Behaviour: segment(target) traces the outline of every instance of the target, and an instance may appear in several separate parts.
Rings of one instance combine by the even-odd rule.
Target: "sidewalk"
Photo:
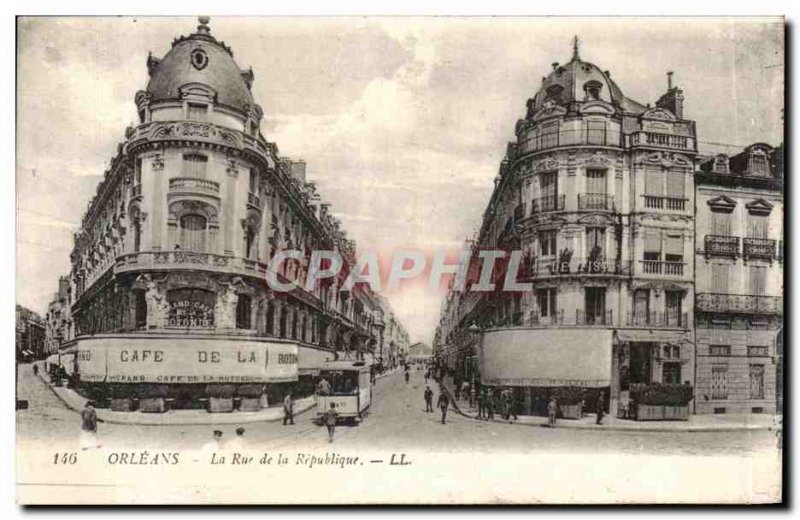
[[[278,421],[283,419],[283,409],[281,404],[255,412],[210,413],[204,410],[169,410],[163,413],[143,413],[138,411],[126,412],[118,412],[105,409],[96,408],[97,417],[108,423],[115,424],[155,425],[214,425],[237,424]],[[66,386],[58,387],[52,386],[49,382],[49,376],[43,371],[39,371],[39,378],[67,407],[74,411],[79,412],[83,410],[87,399]],[[316,406],[316,396],[295,400],[295,417]],[[399,370],[395,368],[377,376],[376,381],[392,374]]]
[[[557,428],[564,428],[606,431],[686,432],[712,432],[735,431],[774,430],[780,428],[776,416],[768,414],[716,415],[690,415],[688,421],[638,421],[621,419],[607,415],[603,419],[603,425],[595,425],[596,415],[591,414],[581,419],[558,419]],[[477,420],[487,420],[477,418],[477,408],[471,410],[467,400],[456,401],[454,397],[453,380],[449,377],[444,377],[444,385],[454,407],[460,415]],[[548,419],[544,417],[519,415],[517,420],[512,420],[510,424],[537,427],[547,427]],[[509,422],[501,419],[496,412],[493,422],[509,424]]]

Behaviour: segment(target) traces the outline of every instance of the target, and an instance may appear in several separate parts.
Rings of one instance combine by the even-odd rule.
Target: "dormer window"
[[[755,176],[761,176],[765,177],[769,175],[769,171],[767,158],[765,154],[761,152],[755,152],[751,155],[750,162],[750,173]]]
[[[585,100],[587,101],[596,100],[600,100],[600,93],[602,89],[602,85],[600,82],[592,80],[584,84]]]
[[[563,86],[559,85],[552,85],[546,89],[547,94],[547,100],[551,100],[556,103],[559,103],[561,100],[563,92]]]
[[[714,173],[718,173],[725,174],[729,173],[729,164],[727,156],[723,155],[719,155],[714,159],[713,168]]]

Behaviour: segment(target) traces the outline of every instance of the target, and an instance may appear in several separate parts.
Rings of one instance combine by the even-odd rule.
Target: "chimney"
[[[682,90],[676,86],[673,86],[673,71],[667,72],[668,88],[667,92],[660,97],[656,103],[656,107],[668,110],[674,114],[679,119],[683,119],[683,104],[684,98]]]

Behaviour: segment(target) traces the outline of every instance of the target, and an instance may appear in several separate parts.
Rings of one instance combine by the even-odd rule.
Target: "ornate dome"
[[[576,37],[572,58],[570,62],[564,65],[553,63],[553,70],[543,81],[541,86],[533,100],[533,108],[536,113],[549,102],[562,106],[568,105],[572,102],[583,102],[595,100],[604,101],[620,108],[624,111],[635,112],[643,112],[646,107],[625,97],[619,87],[612,81],[608,72],[603,71],[595,65],[581,60],[579,56]]]
[[[172,48],[162,60],[149,56],[147,65],[151,77],[146,90],[151,96],[153,102],[181,99],[180,88],[188,84],[199,83],[208,86],[216,92],[216,102],[243,111],[255,104],[250,89],[253,78],[252,71],[241,71],[234,61],[230,49],[210,35],[207,17],[200,17],[200,23],[196,33],[174,40]]]

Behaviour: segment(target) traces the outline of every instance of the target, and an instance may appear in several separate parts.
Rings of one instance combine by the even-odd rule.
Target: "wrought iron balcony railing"
[[[613,325],[613,315],[611,309],[604,312],[600,311],[589,311],[578,309],[576,312],[576,325]]]
[[[722,293],[698,293],[696,296],[696,305],[698,310],[709,312],[723,312],[747,314],[782,314],[782,298],[777,296],[732,294]]]
[[[658,196],[650,195],[644,195],[644,203],[646,209],[653,209],[683,212],[686,208],[686,199],[679,197]]]
[[[670,312],[634,312],[627,315],[626,325],[633,327],[658,328],[681,328],[685,329],[689,327],[688,313]]]
[[[553,195],[537,198],[532,201],[532,213],[539,213],[557,211],[563,211],[565,206],[565,195],[561,194],[562,195]]]
[[[583,194],[578,194],[578,210],[603,210],[612,211],[614,208],[614,196],[603,193],[585,193]]]
[[[653,274],[671,276],[683,276],[684,268],[684,262],[676,262],[656,260],[641,260],[644,274]]]
[[[259,207],[260,197],[254,193],[250,192],[248,194],[248,204],[257,208]]]
[[[561,129],[557,131],[544,133],[527,137],[519,142],[518,152],[522,154],[560,147],[580,145],[594,145],[599,146],[622,147],[622,135],[619,131],[606,128],[596,129],[587,127],[579,129]]]
[[[754,238],[744,238],[743,242],[744,248],[744,258],[755,258],[771,260],[776,257],[776,241],[772,239]]]
[[[737,257],[740,252],[740,238],[734,236],[712,235],[705,235],[705,256],[724,256]]]

